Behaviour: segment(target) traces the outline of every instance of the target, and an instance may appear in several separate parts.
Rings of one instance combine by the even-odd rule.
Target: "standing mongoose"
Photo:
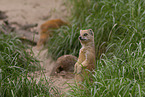
[[[93,29],[90,29],[86,30],[80,30],[80,34],[79,39],[82,46],[82,47],[79,52],[79,57],[75,65],[74,70],[75,75],[75,79],[78,85],[80,84],[80,82],[84,81],[85,76],[88,77],[89,77],[89,73],[88,70],[91,71],[94,69],[95,69],[95,61],[96,63],[95,56],[95,51],[94,38],[94,34],[92,30]]]

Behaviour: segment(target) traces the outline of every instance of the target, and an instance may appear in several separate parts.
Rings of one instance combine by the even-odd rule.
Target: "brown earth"
[[[66,9],[64,0],[0,0],[0,11],[6,12],[7,17],[8,16],[7,20],[10,22],[16,22],[22,25],[31,24],[38,24],[38,26],[34,29],[39,32],[40,25],[46,21],[51,19],[55,19],[57,18],[61,19],[65,21],[67,21],[67,18],[69,15],[67,8]],[[34,47],[32,47],[32,49],[36,57],[41,61],[40,63],[43,69],[44,68],[45,68],[44,72],[45,76],[49,79],[50,78],[53,82],[54,80],[54,86],[58,87],[62,92],[65,92],[69,89],[65,87],[69,86],[68,85],[64,83],[73,83],[74,81],[74,79],[73,78],[67,79],[64,78],[60,76],[61,77],[50,77],[50,74],[52,69],[55,64],[55,61],[52,60],[51,57],[47,58],[47,50],[44,50],[40,52]],[[41,76],[41,74],[37,73],[36,79],[39,79]],[[1,23],[2,21],[2,20],[0,21]]]

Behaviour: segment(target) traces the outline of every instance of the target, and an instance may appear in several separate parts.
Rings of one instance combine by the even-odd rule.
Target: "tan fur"
[[[80,81],[81,82],[84,81],[84,77],[89,77],[89,72],[87,72],[87,69],[91,71],[94,69],[95,69],[95,53],[94,38],[94,34],[92,30],[93,29],[90,29],[86,30],[80,30],[80,34],[79,39],[81,43],[82,47],[80,50],[79,55],[78,61],[76,63],[74,68],[75,78],[76,81],[79,86]]]
[[[53,19],[55,20],[50,20],[42,24],[40,28],[41,31],[39,32],[40,36],[40,37],[37,43],[37,47],[38,49],[47,42],[48,38],[51,36],[52,36],[53,33],[52,33],[54,29],[56,29],[64,25],[66,25],[68,24],[60,19]]]

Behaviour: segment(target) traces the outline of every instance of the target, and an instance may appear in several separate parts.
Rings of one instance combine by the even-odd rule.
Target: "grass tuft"
[[[39,61],[35,59],[31,53],[26,52],[26,48],[22,43],[17,37],[13,37],[13,35],[7,35],[1,34],[0,37],[0,97],[26,97],[41,96],[45,96],[49,97],[50,96],[54,96],[59,95],[58,91],[54,88],[56,87],[51,86],[51,82],[45,79],[46,78],[38,79],[34,79],[34,77],[32,76],[27,76],[30,75],[28,74],[41,68],[39,64]]]
[[[69,95],[71,96],[84,97],[88,96],[86,97],[119,97],[117,96],[123,97],[121,96],[127,97],[131,96],[144,97],[145,95],[145,59],[144,61],[145,55],[145,51],[143,51],[142,47],[141,42],[135,45],[138,47],[133,51],[131,52],[127,49],[126,48],[122,54],[126,56],[121,58],[114,55],[113,57],[108,57],[104,54],[103,54],[101,59],[97,61],[97,68],[93,75],[93,83],[89,84],[88,85],[87,79],[83,84],[83,89],[81,89],[75,86],[71,88]],[[128,48],[130,48],[129,45]]]

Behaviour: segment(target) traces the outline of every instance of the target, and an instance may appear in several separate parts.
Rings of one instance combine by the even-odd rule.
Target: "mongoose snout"
[[[84,38],[81,36],[79,36],[79,40],[86,40],[86,38]]]
[[[80,40],[84,40],[83,39],[80,35],[79,38]]]

